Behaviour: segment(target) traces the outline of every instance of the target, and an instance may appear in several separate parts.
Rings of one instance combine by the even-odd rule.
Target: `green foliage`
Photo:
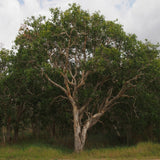
[[[104,16],[97,12],[91,14],[76,4],[71,4],[68,10],[62,11],[58,8],[50,9],[51,17],[48,19],[42,16],[28,18],[20,28],[15,41],[15,46],[16,53],[4,49],[0,51],[0,127],[11,127],[13,130],[17,128],[22,132],[27,128],[31,128],[33,132],[39,136],[45,133],[47,136],[57,134],[62,135],[72,132],[72,115],[69,101],[65,99],[60,99],[66,95],[56,87],[50,84],[44,76],[44,72],[55,82],[65,88],[65,81],[62,74],[64,70],[64,66],[66,66],[67,77],[72,83],[72,79],[76,74],[77,84],[81,79],[82,73],[89,71],[89,76],[85,79],[85,83],[78,91],[76,95],[76,101],[78,106],[82,106],[88,99],[92,99],[87,109],[88,113],[91,109],[95,114],[99,109],[99,105],[104,103],[105,98],[109,95],[109,90],[113,88],[112,98],[118,93],[127,81],[136,75],[141,75],[137,80],[133,82],[126,94],[127,96],[120,99],[116,107],[106,114],[103,119],[104,125],[95,127],[96,132],[110,130],[107,135],[111,137],[115,134],[114,136],[124,140],[128,144],[137,142],[140,135],[146,135],[139,138],[142,140],[159,140],[160,122],[159,113],[160,115],[160,73],[159,46],[152,44],[148,41],[143,42],[138,40],[135,34],[126,34],[123,29],[123,26],[116,21],[106,21]],[[117,127],[120,137],[117,134],[113,126]],[[95,92],[95,86],[100,83],[99,87]],[[70,85],[70,90],[73,91],[74,87]],[[82,122],[84,123],[85,119],[88,115],[86,114]],[[129,134],[127,127],[131,128]],[[67,58],[65,53],[69,53]],[[73,75],[69,71],[72,71]]]

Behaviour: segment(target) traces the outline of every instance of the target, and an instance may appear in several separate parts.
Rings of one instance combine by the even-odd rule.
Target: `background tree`
[[[0,123],[1,131],[3,139],[4,144],[7,138],[7,140],[8,140],[10,136],[10,117],[5,115],[9,115],[5,113],[9,113],[10,111],[9,106],[8,108],[9,103],[9,99],[10,93],[8,91],[8,86],[3,84],[6,82],[5,81],[7,78],[11,68],[11,62],[12,52],[3,48],[0,52]],[[4,126],[7,126],[7,134],[6,134]]]

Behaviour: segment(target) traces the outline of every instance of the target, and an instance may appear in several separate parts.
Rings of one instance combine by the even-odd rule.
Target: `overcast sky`
[[[49,16],[49,8],[61,7],[63,10],[68,8],[68,3],[76,2],[81,5],[83,9],[89,10],[90,12],[99,11],[106,17],[106,20],[114,20],[118,19],[119,23],[124,26],[124,30],[128,33],[135,33],[139,39],[143,40],[147,38],[149,40],[154,43],[160,42],[160,0],[0,0],[0,43],[3,43],[3,47],[10,49],[17,34],[19,28],[22,23],[23,25],[23,20],[33,15],[36,16],[40,14],[43,15]]]

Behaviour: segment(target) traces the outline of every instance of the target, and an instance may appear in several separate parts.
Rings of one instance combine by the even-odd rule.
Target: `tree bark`
[[[19,128],[20,127],[16,126],[14,128],[14,140],[17,141],[19,136]]]
[[[12,138],[11,134],[12,130],[13,129],[9,126],[11,125],[7,125],[7,126],[6,130],[7,128],[6,138],[7,142],[11,142]]]
[[[81,135],[81,129],[79,121],[79,112],[76,106],[73,106],[73,110],[74,124],[74,146],[75,152],[79,152],[83,150],[83,147],[82,147],[80,135]]]
[[[79,111],[76,106],[74,107],[73,108],[74,124],[74,146],[75,152],[79,153],[80,152],[84,149],[85,141],[86,143],[87,132],[89,128],[90,124],[90,121],[87,121],[82,128],[82,125],[81,127],[79,115]]]
[[[2,128],[3,141],[4,145],[6,142],[6,138],[5,131],[5,127],[3,125]]]

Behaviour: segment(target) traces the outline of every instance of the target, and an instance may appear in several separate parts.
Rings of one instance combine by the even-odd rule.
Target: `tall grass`
[[[50,145],[51,144],[46,144],[38,142],[30,142],[28,143],[22,143],[3,146],[0,146],[0,160],[59,160],[90,160],[97,160],[101,159],[106,160],[136,160],[140,159],[145,160],[160,159],[160,144],[149,142],[144,143],[140,143],[134,146],[128,147],[120,147],[92,149],[88,149],[84,151],[79,154],[74,153],[72,149],[68,149],[63,147]]]

